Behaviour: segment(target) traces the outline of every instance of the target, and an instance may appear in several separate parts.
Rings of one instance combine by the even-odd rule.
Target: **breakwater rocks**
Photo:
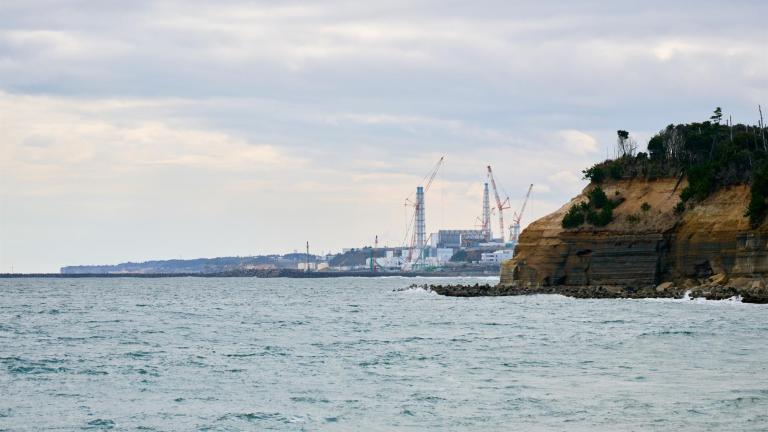
[[[440,295],[459,297],[500,296],[534,295],[541,294],[557,294],[577,298],[647,298],[652,297],[681,298],[685,295],[685,291],[678,291],[668,290],[664,292],[656,292],[654,288],[631,289],[615,286],[550,286],[528,287],[514,287],[500,284],[496,285],[432,285],[426,288]]]
[[[765,291],[759,292],[746,292],[729,286],[697,287],[690,289],[671,287],[664,290],[658,290],[652,287],[646,287],[637,289],[618,286],[555,286],[523,287],[519,288],[500,285],[478,284],[474,285],[432,285],[419,287],[445,296],[454,297],[509,296],[547,294],[556,294],[574,298],[589,299],[623,299],[666,298],[682,299],[687,297],[691,299],[702,298],[709,300],[724,300],[736,298],[745,303],[751,303],[768,304],[768,295]]]
[[[753,303],[768,304],[768,290],[764,282],[760,280],[741,278],[730,281],[722,275],[716,275],[704,280],[686,280],[684,284],[678,285],[668,282],[653,286],[639,287],[594,285],[590,286],[561,285],[535,286],[517,286],[508,284],[440,285],[410,285],[410,289],[421,288],[441,295],[453,297],[510,296],[548,294],[556,294],[576,298],[589,299],[616,299],[669,298],[678,299],[687,298],[691,299],[702,298],[709,300],[725,300],[735,298],[745,303]]]

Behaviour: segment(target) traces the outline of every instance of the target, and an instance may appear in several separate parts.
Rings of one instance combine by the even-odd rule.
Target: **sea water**
[[[541,431],[755,431],[768,429],[768,307],[728,301],[578,300],[555,295],[487,298],[447,298],[416,289],[397,291],[414,283],[486,283],[494,281],[473,279],[348,278],[323,279],[190,278],[116,279],[0,279],[0,430],[201,430],[479,431],[502,430]]]

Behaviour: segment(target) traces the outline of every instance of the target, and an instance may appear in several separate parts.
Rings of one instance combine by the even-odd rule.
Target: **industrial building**
[[[377,270],[382,271],[399,271],[402,267],[406,263],[401,250],[400,256],[395,255],[395,250],[386,250],[386,257],[376,257],[375,260]],[[366,258],[366,266],[369,268],[373,268],[372,261],[373,258]]]
[[[414,200],[406,199],[406,205],[413,208],[412,218],[407,230],[405,238],[410,240],[402,251],[400,257],[392,256],[373,258],[367,263],[373,268],[390,269],[398,266],[405,270],[423,269],[447,264],[458,250],[473,251],[470,255],[462,253],[461,261],[468,258],[478,264],[498,264],[512,257],[519,233],[521,217],[530,196],[531,186],[519,211],[513,213],[513,224],[509,226],[504,225],[503,211],[511,208],[509,198],[501,199],[491,167],[487,165],[487,181],[483,185],[482,210],[481,216],[478,220],[481,229],[440,229],[427,237],[426,214],[426,196],[445,158],[441,157],[431,171],[416,188]],[[494,238],[491,219],[495,211],[498,212],[499,224],[498,237]],[[490,193],[492,187],[496,204],[492,208]]]
[[[453,249],[464,248],[477,247],[479,243],[486,241],[486,233],[482,230],[470,230],[452,229],[450,230],[439,230],[434,238],[436,237],[435,247],[440,248],[455,248]]]
[[[499,264],[507,260],[512,259],[513,255],[513,251],[506,249],[504,250],[499,250],[492,252],[482,253],[480,263],[497,263]]]

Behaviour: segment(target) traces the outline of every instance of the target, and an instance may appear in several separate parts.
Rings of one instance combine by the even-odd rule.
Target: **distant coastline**
[[[0,274],[0,279],[37,278],[59,278],[63,279],[78,278],[168,278],[187,277],[210,278],[233,277],[278,278],[329,278],[352,277],[459,277],[499,276],[499,269],[485,268],[483,269],[468,269],[460,271],[420,272],[383,272],[361,271],[326,271],[318,272],[286,269],[250,270],[233,271],[214,273],[4,273]]]

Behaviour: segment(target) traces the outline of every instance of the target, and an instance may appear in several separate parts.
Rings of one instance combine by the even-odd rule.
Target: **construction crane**
[[[425,192],[428,191],[440,168],[444,160],[445,156],[441,156],[440,158],[434,167],[424,187]]]
[[[534,185],[532,183],[528,189],[527,193],[524,200],[519,212],[513,212],[513,223],[511,226],[510,241],[516,243],[517,243],[519,237],[521,225],[521,219],[526,207],[530,197],[532,189]]]
[[[495,180],[493,176],[492,168],[488,164],[487,169],[489,178],[491,183],[499,213],[499,225],[502,244],[505,240],[505,228],[503,215],[503,211],[510,208],[509,197],[506,197],[504,201],[501,200],[498,192]],[[488,230],[490,227],[487,227]]]
[[[429,175],[425,177],[417,188],[416,195],[416,201],[412,202],[410,199],[406,199],[405,206],[414,206],[413,227],[412,236],[409,248],[408,262],[411,262],[413,258],[413,250],[416,248],[422,250],[426,243],[426,236],[424,204],[424,197],[426,193],[430,188],[444,160],[445,156],[441,156]],[[419,255],[421,258],[421,251]]]

